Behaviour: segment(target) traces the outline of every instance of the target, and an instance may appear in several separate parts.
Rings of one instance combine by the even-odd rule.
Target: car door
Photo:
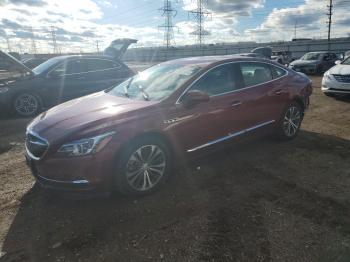
[[[228,64],[220,65],[211,69],[194,82],[179,99],[172,112],[169,119],[165,120],[171,123],[169,130],[178,147],[188,152],[193,152],[217,143],[222,142],[238,134],[239,131],[244,130],[247,124],[244,111],[244,106],[238,101],[239,97],[234,94],[234,90],[238,88],[241,82],[238,77],[237,72],[237,68],[233,62]],[[198,90],[202,92],[207,93],[210,97],[209,101],[200,103],[192,107],[186,107],[182,102],[188,92]]]
[[[120,83],[129,77],[129,72],[128,68],[127,68],[117,61],[110,60],[103,58],[90,58],[85,60],[87,64],[88,72],[86,76],[88,83],[87,87],[91,93],[103,90]]]
[[[260,62],[240,62],[239,64],[243,79],[245,88],[239,91],[240,96],[245,98],[244,102],[245,104],[245,110],[249,117],[247,118],[249,122],[248,125],[250,130],[257,129],[263,126],[271,124],[278,121],[284,108],[288,101],[288,83],[285,83],[285,76],[287,75],[287,71],[272,64]]]

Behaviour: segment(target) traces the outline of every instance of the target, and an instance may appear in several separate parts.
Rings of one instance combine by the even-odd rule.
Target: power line
[[[189,11],[189,15],[190,13],[196,20],[197,24],[197,28],[194,32],[190,33],[197,36],[197,41],[200,46],[202,45],[202,39],[204,35],[209,35],[209,32],[205,30],[203,24],[205,16],[206,17],[211,14],[211,13],[205,10],[202,0],[197,0],[197,7],[195,10]]]
[[[164,43],[168,49],[172,41],[174,41],[174,34],[173,29],[174,27],[172,23],[172,18],[176,16],[177,12],[173,7],[172,9],[172,5],[170,0],[164,0],[164,5],[163,7],[159,9],[162,13],[162,17],[163,16],[165,20],[164,24],[158,26],[158,28],[163,28],[164,32]]]

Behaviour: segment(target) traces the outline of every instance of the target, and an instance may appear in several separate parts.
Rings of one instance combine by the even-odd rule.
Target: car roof
[[[239,61],[251,61],[272,62],[271,60],[263,58],[257,57],[251,57],[245,56],[243,53],[242,55],[238,54],[237,54],[232,55],[210,56],[203,56],[191,57],[181,58],[164,62],[165,63],[173,64],[194,65],[209,66],[207,65],[224,62]]]

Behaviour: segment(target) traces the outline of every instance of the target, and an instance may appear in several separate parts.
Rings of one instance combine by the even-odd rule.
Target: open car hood
[[[115,59],[121,59],[130,45],[137,42],[139,40],[127,38],[123,38],[121,39],[117,39],[112,41],[110,45],[104,50],[104,55],[113,57]]]
[[[19,71],[23,73],[29,73],[30,75],[34,75],[34,73],[31,69],[26,66],[21,62],[12,56],[0,50],[0,59],[1,69],[4,70],[11,72],[12,71]]]

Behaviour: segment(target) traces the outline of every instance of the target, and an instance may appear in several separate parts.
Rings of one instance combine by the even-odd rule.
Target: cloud
[[[0,5],[12,4],[17,5],[37,6],[42,6],[46,5],[46,2],[42,0],[0,0]]]

